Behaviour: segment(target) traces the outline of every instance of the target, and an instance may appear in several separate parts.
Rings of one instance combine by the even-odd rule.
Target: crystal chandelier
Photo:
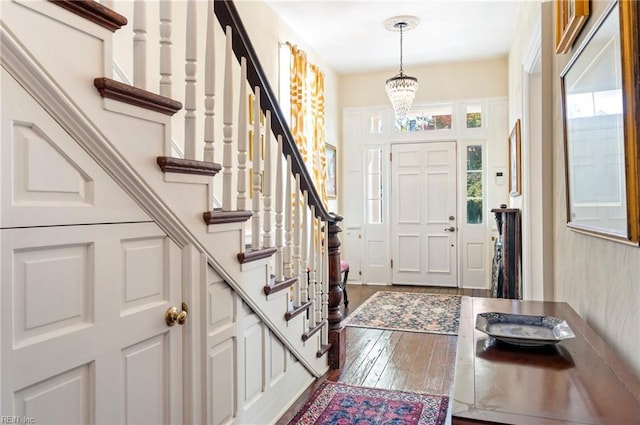
[[[413,101],[418,85],[417,78],[404,74],[403,67],[403,31],[409,30],[415,28],[419,21],[418,17],[408,16],[398,16],[386,20],[384,23],[385,28],[391,31],[400,31],[400,69],[398,74],[393,77],[386,80],[386,90],[394,110],[396,119],[402,120],[406,118],[407,111],[409,110]]]

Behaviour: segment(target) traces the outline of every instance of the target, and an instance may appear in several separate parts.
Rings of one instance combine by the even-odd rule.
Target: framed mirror
[[[637,244],[640,221],[638,207],[638,145],[636,125],[640,123],[637,116],[638,76],[638,19],[636,2],[613,1],[595,25],[561,75],[563,111],[567,206],[567,222],[569,227],[575,230],[619,241]]]

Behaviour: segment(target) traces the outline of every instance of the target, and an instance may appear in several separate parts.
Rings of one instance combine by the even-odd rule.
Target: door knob
[[[443,229],[445,230],[443,231],[450,232],[455,232],[455,230],[456,230],[454,226],[452,226],[448,228]]]
[[[168,326],[173,326],[177,323],[182,325],[186,322],[188,315],[188,309],[186,304],[182,302],[182,310],[180,310],[176,307],[172,307],[167,310],[165,314],[165,320]]]

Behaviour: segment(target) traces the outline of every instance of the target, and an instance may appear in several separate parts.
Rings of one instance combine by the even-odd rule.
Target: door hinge
[[[393,270],[393,259],[391,259],[390,262],[391,267]]]
[[[392,152],[390,152],[389,159],[390,157],[390,161],[392,161]]]

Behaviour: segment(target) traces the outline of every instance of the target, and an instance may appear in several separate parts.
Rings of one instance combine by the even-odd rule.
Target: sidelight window
[[[466,173],[466,192],[467,214],[467,224],[481,224],[483,221],[483,192],[482,145],[469,145],[467,148]]]
[[[383,224],[383,207],[382,166],[383,162],[382,160],[383,152],[382,148],[370,148],[367,153],[367,212],[369,224]]]

